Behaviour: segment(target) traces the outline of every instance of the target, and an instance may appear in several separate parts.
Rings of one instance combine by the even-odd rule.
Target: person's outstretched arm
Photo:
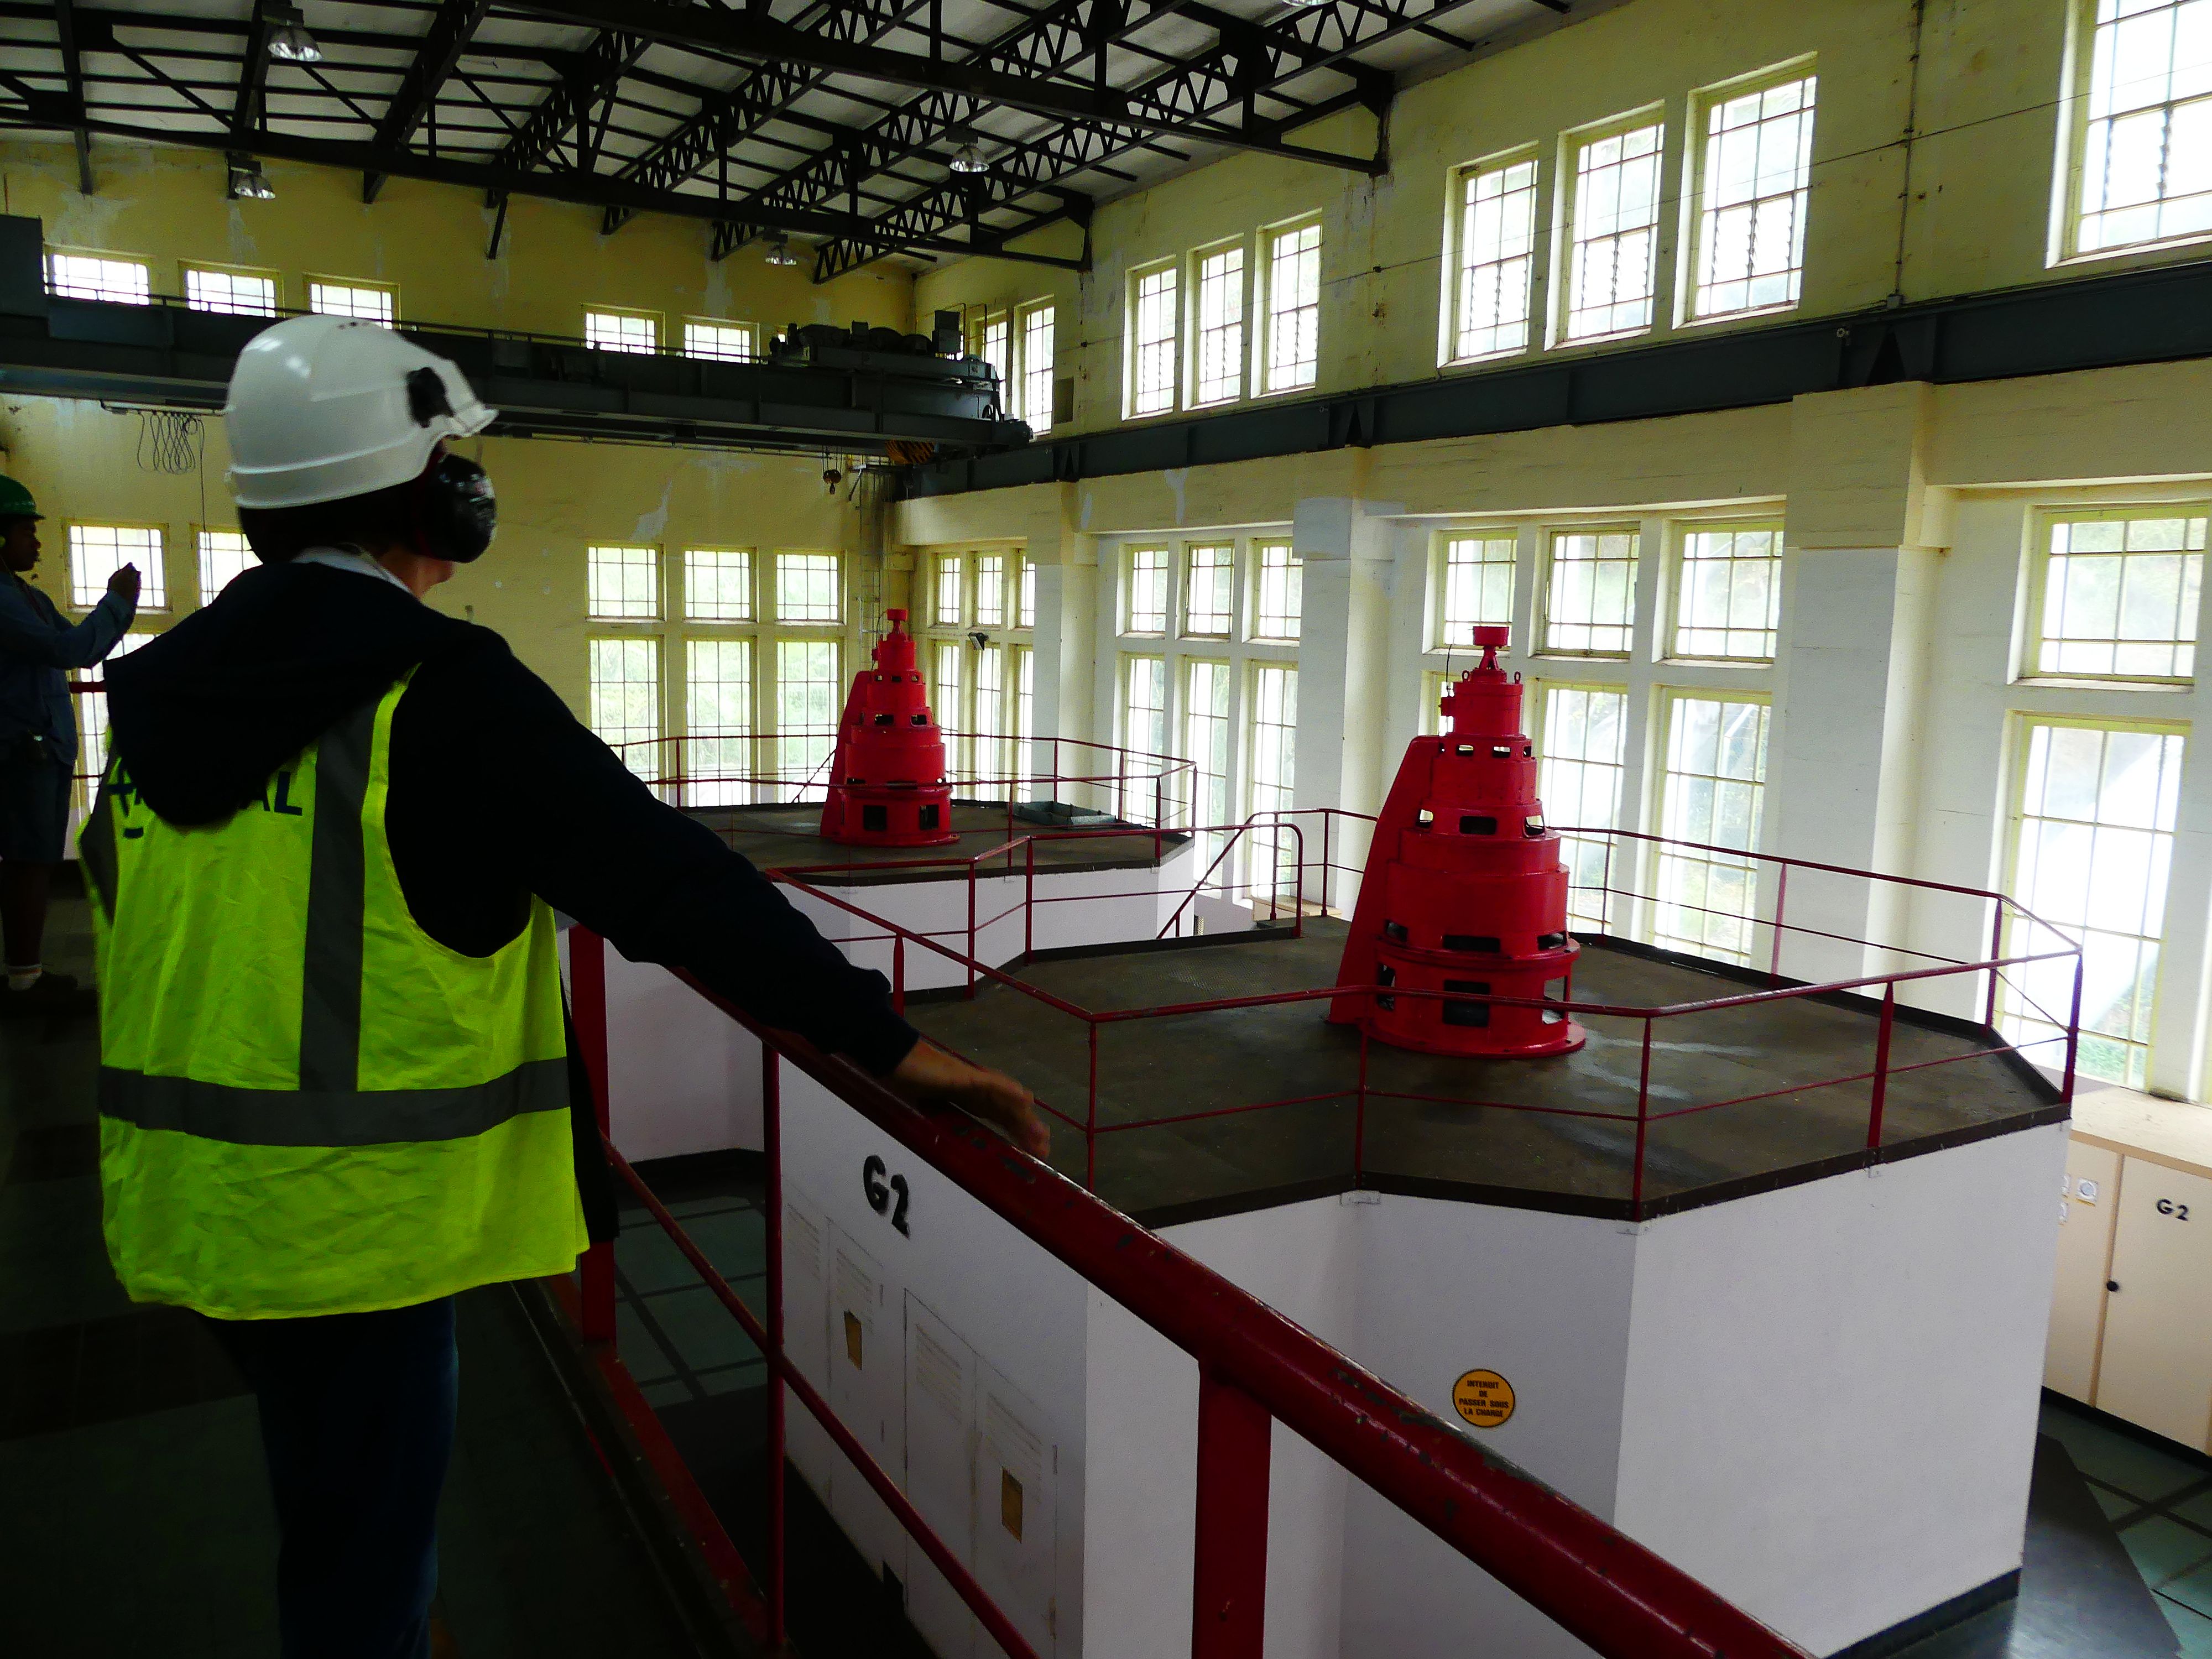
[[[72,625],[50,619],[14,582],[0,582],[0,653],[46,666],[64,669],[89,667],[106,657],[134,620],[138,585],[136,572],[127,567],[111,578],[106,594],[82,620]]]

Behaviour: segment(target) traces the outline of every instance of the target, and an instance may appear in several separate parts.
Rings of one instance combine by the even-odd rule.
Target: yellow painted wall
[[[755,247],[710,263],[705,224],[641,215],[613,237],[601,237],[595,210],[514,198],[499,259],[483,258],[491,216],[473,192],[392,179],[374,206],[361,204],[357,174],[271,163],[274,201],[226,201],[222,159],[198,152],[94,144],[95,195],[77,194],[74,156],[65,146],[0,144],[0,208],[44,220],[49,246],[150,258],[157,292],[181,293],[180,263],[206,261],[276,271],[285,305],[304,307],[307,274],[397,283],[401,319],[577,336],[586,304],[657,310],[674,330],[687,314],[753,320],[769,329],[793,320],[910,326],[912,283],[905,269],[884,263],[816,289],[804,269],[769,268]],[[858,514],[823,484],[823,461],[651,447],[491,438],[480,447],[500,495],[501,531],[491,553],[437,592],[433,603],[493,627],[581,714],[586,702],[586,545],[593,541],[857,550]],[[65,599],[68,520],[163,526],[172,611],[143,615],[140,629],[163,627],[197,602],[196,526],[233,528],[222,420],[206,421],[203,465],[194,475],[164,477],[140,465],[141,417],[86,402],[15,397],[0,404],[5,470],[28,483],[52,519],[38,580]]]
[[[1692,92],[1808,55],[1820,78],[1802,318],[1879,307],[1894,289],[1910,301],[2000,289],[2205,254],[2202,246],[2047,264],[2071,0],[1631,0],[1401,90],[1390,118],[1392,171],[1382,179],[1249,153],[1234,154],[1100,207],[1094,227],[1095,270],[1078,278],[990,259],[967,260],[919,277],[916,307],[1061,295],[1059,373],[1078,378],[1077,429],[1095,429],[1120,422],[1125,291],[1130,270],[1241,233],[1256,261],[1258,228],[1318,210],[1323,224],[1320,390],[1323,392],[1467,372],[1437,368],[1447,201],[1454,167],[1529,144],[1556,169],[1563,132],[1650,105],[1663,109],[1668,127],[1662,261],[1680,270],[1687,117]],[[1367,151],[1373,122],[1353,112],[1293,134],[1301,144]],[[1773,316],[1679,328],[1665,307],[1656,329],[1632,340],[1575,350],[1616,349],[1691,331],[1771,323]],[[1036,249],[1064,253],[1080,245],[1072,226],[1040,232]]]

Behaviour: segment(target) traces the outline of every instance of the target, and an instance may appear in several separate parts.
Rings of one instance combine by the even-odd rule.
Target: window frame
[[[1566,691],[1620,698],[1620,753],[1616,762],[1597,762],[1581,756],[1559,757],[1557,764],[1583,766],[1609,765],[1617,770],[1610,830],[1635,830],[1636,810],[1628,789],[1635,771],[1632,752],[1635,736],[1635,688],[1628,679],[1595,680],[1564,676],[1539,678],[1529,684],[1535,709],[1533,719],[1526,719],[1538,761],[1538,788],[1547,824],[1559,830],[1553,799],[1545,779],[1545,768],[1553,763],[1548,752],[1553,695]],[[1575,908],[1577,889],[1571,884],[1569,902],[1570,927],[1577,920],[1594,923],[1602,934],[1612,935],[1636,900],[1634,893],[1604,892],[1595,916]],[[1615,876],[1632,884],[1637,881],[1638,859],[1632,842],[1624,856],[1617,854],[1608,860]],[[1597,826],[1569,823],[1562,830],[1562,842],[1579,846],[1589,839],[1569,832]],[[1573,857],[1563,850],[1563,860],[1573,872]],[[1663,753],[1658,772],[1664,773]],[[1624,814],[1632,821],[1623,825]]]
[[[2090,79],[2094,73],[2098,0],[2069,0],[2060,91],[2051,226],[2046,251],[2046,268],[2149,255],[2212,243],[2212,227],[2177,235],[2088,249],[2081,246],[2081,226],[2091,105]]]
[[[1517,524],[1440,526],[1432,535],[1430,555],[1430,602],[1425,650],[1429,653],[1462,653],[1475,650],[1471,642],[1453,641],[1447,636],[1450,624],[1448,614],[1450,546],[1454,542],[1480,541],[1504,544],[1511,552],[1502,562],[1507,570],[1506,616],[1503,623],[1480,625],[1512,626],[1515,605],[1518,596],[1521,526]],[[1540,605],[1534,617],[1540,631],[1542,615]],[[1548,550],[1548,540],[1540,550],[1540,557]]]
[[[89,613],[104,598],[104,590],[88,601],[78,601],[74,534],[79,529],[91,530],[147,532],[154,537],[154,546],[148,553],[149,567],[141,568],[142,589],[137,608],[137,613],[174,614],[177,597],[167,580],[168,526],[161,523],[125,519],[89,519],[71,517],[60,520],[67,596],[65,609]]]
[[[1807,140],[1802,214],[1797,237],[1808,250],[1814,167],[1811,144],[1818,131],[1819,76],[1816,53],[1808,53],[1767,68],[1699,88],[1690,94],[1684,131],[1683,221],[1677,244],[1680,251],[1675,285],[1675,321],[1677,327],[1702,327],[1787,314],[1802,307],[1807,265],[1802,263],[1796,269],[1796,294],[1786,302],[1702,313],[1698,307],[1699,277],[1705,251],[1705,199],[1710,154],[1714,140],[1708,129],[1711,110],[1741,97],[1803,79],[1813,82],[1813,95],[1805,106],[1811,112],[1811,132]],[[1809,256],[1801,248],[1801,261]]]
[[[1647,554],[1643,545],[1644,522],[1638,519],[1588,523],[1548,524],[1538,527],[1537,586],[1532,614],[1532,640],[1526,655],[1560,660],[1631,661],[1636,654],[1638,616],[1638,592]],[[1565,626],[1625,627],[1629,638],[1620,651],[1571,650],[1553,647],[1549,641],[1557,564],[1556,541],[1561,536],[1619,534],[1626,533],[1636,545],[1632,559],[1628,616],[1622,623],[1569,623]]]
[[[1249,538],[1249,572],[1243,639],[1247,643],[1280,647],[1295,647],[1301,642],[1303,631],[1303,559],[1297,549],[1293,536],[1287,535],[1253,536]],[[1285,588],[1296,602],[1287,609],[1291,629],[1288,634],[1271,634],[1260,631],[1265,617],[1264,599],[1268,567],[1266,556],[1278,549],[1287,556],[1282,566]]]
[[[687,315],[682,319],[682,344],[677,354],[693,361],[714,362],[757,362],[762,361],[759,327],[756,323],[744,319]],[[744,356],[732,357],[719,353],[696,352],[692,349],[691,332],[694,328],[710,328],[720,331],[733,331],[741,333],[745,342]]]
[[[625,356],[658,356],[665,354],[668,341],[665,316],[657,310],[605,304],[586,304],[581,307],[584,324],[581,335],[586,349],[612,352]],[[653,329],[653,343],[649,349],[641,350],[621,346],[601,344],[592,337],[592,321],[598,317],[646,321]]]
[[[1033,437],[1043,437],[1054,427],[1054,404],[1058,350],[1057,300],[1048,296],[1019,304],[1012,308],[1011,344],[1019,402],[1013,416],[1030,427]],[[1054,343],[1041,370],[1031,360],[1031,319],[1041,314],[1048,319],[1047,328]],[[1042,408],[1039,410],[1031,394],[1042,374]]]
[[[1664,101],[1655,101],[1559,134],[1553,192],[1553,282],[1547,344],[1553,349],[1595,346],[1650,336],[1659,329],[1667,177],[1668,109]],[[1648,128],[1657,128],[1658,138],[1654,161],[1655,196],[1649,232],[1651,236],[1650,319],[1640,326],[1577,335],[1571,331],[1576,304],[1577,222],[1580,209],[1580,174],[1577,161],[1584,148]]]
[[[400,294],[398,284],[378,279],[341,276],[329,272],[302,272],[302,296],[307,314],[333,315],[350,319],[373,321],[395,329],[401,325]],[[353,313],[318,312],[313,303],[316,287],[319,286],[382,293],[389,300],[391,314],[388,319],[359,318]]]
[[[1322,362],[1320,325],[1325,283],[1322,263],[1328,240],[1322,212],[1318,209],[1260,228],[1258,237],[1260,270],[1255,275],[1255,288],[1259,300],[1256,330],[1251,330],[1252,372],[1246,376],[1254,400],[1314,392],[1319,387]],[[1276,246],[1285,239],[1309,230],[1315,232],[1315,295],[1312,304],[1315,345],[1314,367],[1310,378],[1291,384],[1273,384],[1273,360],[1277,319],[1275,308]]]
[[[2028,684],[2159,690],[2186,690],[2194,686],[2197,677],[2135,675],[2119,672],[2085,673],[2042,669],[2039,660],[2043,644],[2052,531],[2058,524],[2157,518],[2206,519],[2208,548],[2200,550],[2200,560],[2212,555],[2212,497],[2102,506],[2039,506],[2028,514],[2029,543],[2026,551],[2026,621],[2014,673],[2017,682]],[[2193,654],[2205,645],[2202,627],[2189,642]],[[2200,562],[2199,619],[2203,616],[2204,563]]]
[[[179,260],[178,268],[179,292],[186,307],[205,314],[242,316],[277,319],[287,314],[283,274],[277,270],[199,260]],[[191,295],[191,278],[195,274],[268,282],[270,290],[270,308],[267,312],[235,310],[193,304]]]
[[[1117,633],[1125,637],[1168,640],[1177,636],[1178,611],[1179,560],[1174,543],[1123,543],[1121,563],[1121,591]],[[1158,629],[1135,626],[1137,570],[1136,561],[1139,554],[1161,554],[1163,592]]]
[[[1786,553],[1784,519],[1779,515],[1739,518],[1669,520],[1665,599],[1655,642],[1655,657],[1663,662],[1733,669],[1769,669],[1778,662],[1781,641],[1781,605]],[[1771,606],[1775,619],[1770,630],[1774,635],[1772,653],[1764,656],[1695,654],[1680,650],[1683,621],[1684,589],[1692,564],[1723,561],[1700,561],[1688,556],[1690,538],[1698,534],[1740,533],[1746,532],[1771,532],[1775,545]],[[1725,632],[1748,632],[1741,629],[1726,629]]]
[[[1642,904],[1649,941],[1663,950],[1694,946],[1686,953],[1747,967],[1752,962],[1757,931],[1771,926],[1771,918],[1759,916],[1759,899],[1765,885],[1761,844],[1770,824],[1764,793],[1771,782],[1774,732],[1774,701],[1771,688],[1675,684],[1656,686],[1656,705],[1652,729],[1652,818],[1659,841],[1652,845],[1647,885],[1651,896]],[[1712,952],[1710,939],[1662,933],[1662,916],[1670,902],[1664,885],[1668,859],[1693,860],[1711,866],[1724,855],[1669,851],[1667,842],[1690,838],[1673,836],[1668,828],[1671,791],[1677,780],[1703,777],[1703,773],[1674,774],[1669,763],[1677,709],[1684,703],[1695,702],[1756,706],[1766,710],[1761,740],[1762,764],[1755,786],[1756,830],[1750,848],[1730,853],[1742,859],[1749,881],[1749,908],[1739,917],[1746,930],[1742,958]]]
[[[236,526],[224,526],[194,523],[190,526],[194,556],[193,567],[200,607],[210,603],[228,583],[222,584],[210,591],[207,580],[210,573],[209,552],[204,538],[211,535],[236,536],[246,544],[246,562],[238,574],[242,574],[260,562],[241,530]]]
[[[589,627],[633,625],[665,626],[672,619],[671,586],[668,579],[666,544],[658,543],[588,541],[584,544],[586,586],[584,620]],[[595,608],[591,583],[593,556],[599,551],[647,552],[653,555],[649,564],[653,572],[653,611],[648,615],[599,612]]]
[[[1182,343],[1186,358],[1182,373],[1188,393],[1185,407],[1191,410],[1225,407],[1245,399],[1253,389],[1255,276],[1249,235],[1241,234],[1193,248],[1186,257],[1188,269],[1182,280],[1189,297],[1190,314]],[[1206,262],[1233,252],[1242,256],[1236,280],[1237,346],[1235,390],[1223,396],[1200,399],[1200,364],[1205,337],[1200,319],[1202,273]]]
[[[1449,171],[1445,217],[1443,270],[1448,285],[1440,308],[1438,367],[1453,368],[1503,361],[1540,349],[1547,228],[1544,213],[1547,196],[1555,184],[1556,170],[1548,170],[1541,144],[1531,142],[1460,164]],[[1526,162],[1534,168],[1529,212],[1529,245],[1521,345],[1463,356],[1459,351],[1465,297],[1467,191],[1480,179],[1510,170]]]
[[[153,305],[160,296],[155,294],[152,282],[153,268],[151,260],[135,254],[78,246],[48,244],[42,247],[42,289],[47,296],[99,303]],[[55,286],[53,260],[58,258],[82,258],[135,266],[144,271],[147,280],[147,296],[143,300],[113,300],[98,296],[62,294]]]
[[[1238,632],[1238,584],[1242,573],[1239,539],[1233,537],[1223,540],[1194,539],[1179,544],[1173,564],[1181,593],[1174,610],[1178,624],[1174,637],[1209,644],[1224,644],[1236,639]],[[1225,609],[1221,614],[1222,627],[1218,630],[1198,631],[1194,626],[1192,584],[1201,570],[1226,573],[1216,577],[1217,590],[1225,596]],[[1226,564],[1209,563],[1201,568],[1195,556],[1201,551],[1227,554]]]
[[[1182,374],[1187,297],[1182,278],[1182,260],[1179,257],[1150,261],[1129,270],[1124,293],[1124,356],[1122,412],[1124,421],[1152,420],[1173,416],[1183,410]],[[1137,333],[1140,286],[1145,280],[1164,274],[1174,281],[1168,359],[1171,365],[1166,404],[1158,409],[1139,410],[1138,373],[1145,348]]]
[[[762,620],[762,574],[764,562],[757,545],[684,542],[669,544],[678,579],[673,621],[719,630],[757,627]],[[744,580],[746,613],[742,618],[701,615],[693,610],[691,589],[692,555],[744,555],[747,562]]]

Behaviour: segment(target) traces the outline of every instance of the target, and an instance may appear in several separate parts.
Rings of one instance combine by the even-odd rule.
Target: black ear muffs
[[[441,450],[416,480],[410,496],[416,549],[426,556],[463,564],[475,561],[487,550],[495,535],[497,517],[495,491],[486,470],[471,459]]]

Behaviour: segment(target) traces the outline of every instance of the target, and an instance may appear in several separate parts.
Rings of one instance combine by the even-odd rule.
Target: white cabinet
[[[2093,1401],[2111,1261],[2115,1216],[2118,1206],[2122,1157],[2114,1150],[2077,1140],[2069,1142],[2067,1165],[2057,1207],[2060,1222],[2051,1318],[2048,1334],[2044,1382],[2051,1390],[2086,1403]]]
[[[2100,1409],[2199,1449],[2212,1437],[2212,1180],[2132,1157],[2124,1165],[2111,1272],[2094,1403]]]

